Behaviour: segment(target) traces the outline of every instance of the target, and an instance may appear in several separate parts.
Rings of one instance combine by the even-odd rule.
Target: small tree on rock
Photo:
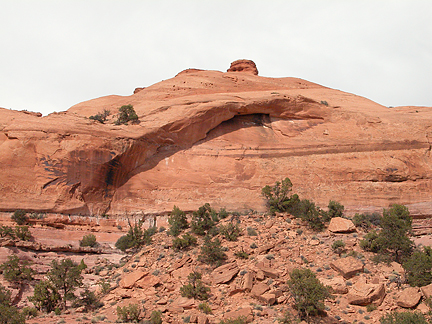
[[[29,301],[31,301],[39,311],[44,311],[48,313],[52,312],[60,306],[61,297],[57,290],[51,282],[47,281],[41,281],[35,285],[34,292],[33,296],[29,297]]]
[[[181,210],[176,206],[174,206],[171,215],[168,219],[168,223],[170,224],[170,228],[168,232],[168,234],[172,235],[173,236],[178,236],[181,232],[189,227],[189,226],[185,212]]]
[[[119,111],[118,118],[115,122],[116,125],[126,124],[130,121],[134,122],[138,120],[138,116],[135,111],[132,105],[128,104],[130,105],[124,105],[119,108]]]
[[[408,283],[412,286],[417,286],[419,287],[429,285],[432,281],[432,248],[425,245],[423,251],[417,250],[402,264],[406,272],[406,278]]]
[[[59,262],[55,258],[51,264],[51,269],[48,273],[47,276],[50,282],[58,293],[60,294],[61,300],[61,305],[64,310],[66,307],[66,301],[76,299],[74,292],[76,288],[82,286],[82,282],[83,278],[81,272],[87,267],[83,261],[83,259],[80,264],[78,264],[70,259],[64,259]]]
[[[204,284],[201,280],[202,276],[201,273],[197,272],[194,271],[188,275],[188,279],[189,283],[181,287],[180,290],[182,297],[192,298],[200,300],[205,300],[209,298],[209,296],[210,288],[204,285]]]
[[[18,225],[23,225],[27,224],[28,220],[28,218],[27,213],[23,210],[19,210],[21,209],[17,210],[16,210],[11,217],[11,219],[15,221]]]
[[[277,181],[274,186],[266,185],[262,190],[262,194],[267,201],[267,205],[271,214],[273,214],[276,212],[282,212],[287,210],[291,203],[291,197],[289,195],[292,190],[292,182],[288,177],[281,181],[281,182]]]
[[[223,261],[227,259],[227,255],[223,252],[221,244],[219,239],[216,237],[213,241],[209,236],[205,236],[204,243],[201,248],[201,252],[199,256],[198,255],[198,260],[204,263],[217,266],[221,265]]]
[[[33,279],[34,272],[29,266],[29,262],[25,260],[20,262],[19,258],[15,255],[11,255],[13,256],[8,256],[8,260],[0,266],[0,268],[3,272],[5,279],[11,282],[17,283],[21,283],[25,281],[29,281]]]
[[[212,218],[212,210],[209,204],[207,203],[200,207],[199,207],[198,211],[194,211],[193,214],[191,222],[191,228],[192,232],[198,235],[204,235],[209,232],[208,231],[214,227],[215,223]]]
[[[299,316],[303,319],[309,320],[310,316],[318,315],[319,312],[324,310],[324,301],[332,296],[331,295],[328,288],[323,285],[316,277],[312,271],[308,269],[294,269],[290,274],[290,279],[287,283],[291,294],[294,300],[295,307],[298,312]]]

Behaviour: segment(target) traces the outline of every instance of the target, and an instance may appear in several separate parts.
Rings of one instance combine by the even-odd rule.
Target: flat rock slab
[[[276,295],[272,293],[265,293],[257,297],[260,301],[267,305],[273,305],[276,301]]]
[[[378,306],[381,304],[386,294],[384,284],[370,284],[363,282],[358,282],[352,287],[347,295],[348,304],[364,306],[371,304],[374,304]]]
[[[256,283],[253,287],[251,291],[251,294],[255,296],[259,296],[263,294],[271,288],[266,284],[264,283]]]
[[[132,272],[123,277],[119,284],[121,288],[129,289],[133,287],[136,283],[137,281],[146,276],[150,273],[149,272],[140,270],[136,270]]]
[[[363,263],[359,260],[351,256],[345,258],[341,258],[331,263],[330,262],[330,267],[339,272],[340,272],[345,279],[348,279],[352,277],[356,274],[360,272],[363,272],[364,268],[364,267]]]
[[[239,271],[239,269],[236,263],[232,262],[221,266],[217,268],[213,271],[211,275],[213,284],[217,284],[226,283],[230,281]]]
[[[174,306],[181,307],[184,309],[188,309],[192,308],[196,306],[195,303],[194,299],[190,299],[185,297],[178,297],[173,303]]]
[[[425,298],[428,298],[432,296],[432,284],[429,284],[429,285],[421,287],[421,291]]]
[[[275,279],[279,277],[279,271],[276,270],[269,267],[263,265],[259,263],[258,265],[257,263],[257,268],[263,272],[266,277],[270,278]]]
[[[334,233],[348,233],[356,231],[356,227],[355,226],[351,220],[339,217],[334,217],[336,218],[332,218],[328,227],[328,230]]]
[[[422,296],[422,294],[420,293],[418,288],[414,287],[408,287],[401,292],[397,301],[397,305],[404,308],[413,308],[419,303]]]
[[[143,289],[147,289],[155,286],[161,284],[161,279],[156,276],[150,274],[143,277],[137,281],[136,282],[135,286]]]
[[[251,307],[247,307],[237,310],[228,312],[223,315],[223,318],[227,320],[230,319],[234,320],[240,317],[242,317],[246,318],[246,322],[249,323],[251,323],[252,322],[254,318],[253,314],[252,309]]]
[[[320,282],[324,285],[326,286],[330,286],[334,293],[337,294],[344,294],[348,293],[348,289],[345,283],[345,281],[342,277],[338,276],[339,277],[334,277],[330,279],[328,278],[320,278]]]

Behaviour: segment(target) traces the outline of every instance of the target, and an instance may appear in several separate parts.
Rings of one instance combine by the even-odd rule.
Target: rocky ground
[[[286,283],[292,270],[301,267],[311,269],[323,283],[333,288],[333,299],[326,301],[326,316],[318,318],[323,323],[378,323],[381,316],[394,309],[412,308],[425,312],[429,310],[423,300],[432,294],[432,288],[426,286],[420,290],[403,284],[404,271],[399,264],[376,264],[371,261],[372,254],[362,250],[358,244],[364,233],[354,228],[351,222],[343,219],[333,219],[328,228],[322,232],[313,232],[299,220],[285,214],[270,216],[253,213],[238,217],[243,234],[234,242],[227,241],[222,235],[218,236],[228,258],[222,266],[215,268],[198,261],[203,238],[198,237],[198,246],[186,252],[175,252],[172,247],[172,237],[162,230],[153,236],[153,242],[132,256],[124,254],[114,248],[115,241],[126,232],[128,226],[97,226],[91,222],[81,226],[66,224],[60,230],[37,223],[31,230],[40,246],[62,247],[63,251],[38,251],[31,247],[2,246],[0,253],[3,261],[10,254],[16,254],[22,259],[31,260],[37,273],[36,279],[43,279],[51,259],[69,257],[79,262],[83,257],[88,267],[85,274],[85,284],[98,291],[100,287],[96,284],[102,277],[111,284],[112,290],[100,298],[105,305],[92,313],[84,313],[79,309],[70,309],[63,315],[45,314],[26,322],[31,323],[82,323],[115,322],[117,318],[116,307],[135,303],[143,309],[142,316],[148,319],[152,311],[161,310],[164,323],[218,323],[223,319],[244,316],[252,323],[273,323],[288,311],[296,315]],[[202,302],[180,296],[180,287],[187,283],[187,276],[194,271],[202,272],[204,283],[211,288],[210,298],[206,301],[212,310],[212,314],[203,314],[197,306]],[[19,307],[31,305],[26,299],[32,294],[32,287],[28,285],[20,288],[13,287],[2,278],[1,283],[14,291],[13,295]],[[90,232],[95,233],[100,244],[99,249],[77,252],[78,240]],[[417,234],[416,242],[426,244],[430,239],[428,232],[428,220],[416,220],[414,227]],[[339,256],[330,248],[335,240],[342,240],[346,245],[346,252]],[[239,251],[243,251],[250,255],[248,259],[239,259],[234,254]],[[167,228],[166,219],[161,218],[156,225]],[[221,221],[220,226],[231,221],[230,217]],[[64,250],[65,246],[76,247],[70,251]]]

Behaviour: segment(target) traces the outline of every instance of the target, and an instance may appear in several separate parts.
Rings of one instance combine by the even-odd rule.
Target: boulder
[[[258,263],[257,266],[257,268],[263,272],[265,277],[271,278],[274,279],[278,278],[280,274],[278,273],[280,272],[275,269],[273,269],[269,267],[262,265],[264,264]]]
[[[320,281],[323,285],[331,287],[331,288],[335,294],[344,294],[348,293],[348,289],[345,283],[345,280],[341,277],[334,277],[330,279],[328,278],[320,278]]]
[[[261,282],[260,283],[256,283],[253,287],[251,291],[251,294],[254,296],[259,296],[263,294],[271,288],[266,284]]]
[[[257,297],[257,299],[264,303],[264,304],[268,305],[272,305],[276,302],[276,298],[275,294],[269,293],[265,293]]]
[[[157,285],[161,284],[161,279],[156,276],[149,274],[136,281],[135,286],[143,289],[147,289],[151,287],[157,286]]]
[[[372,303],[377,306],[381,305],[382,302],[386,294],[384,284],[370,284],[365,281],[367,280],[359,280],[356,284],[352,286],[347,295],[348,304],[365,306]]]
[[[334,233],[349,233],[357,230],[355,226],[351,220],[340,217],[335,217],[333,218],[332,218],[328,227],[328,230]]]
[[[149,274],[149,272],[137,269],[137,270],[134,271],[129,273],[122,278],[119,284],[120,287],[125,289],[129,289],[135,286],[136,282]]]
[[[254,272],[250,271],[249,271],[244,275],[243,280],[243,289],[245,289],[247,291],[251,291],[253,286],[254,274]]]
[[[185,309],[190,309],[196,306],[195,303],[194,299],[190,299],[185,297],[180,297],[175,300],[174,299],[173,305]]]
[[[421,287],[420,289],[424,297],[427,298],[432,297],[432,284],[429,284],[429,285]]]
[[[422,296],[422,295],[417,287],[409,287],[405,289],[400,293],[400,294],[397,301],[397,305],[404,308],[413,308],[419,303]]]
[[[330,267],[337,271],[341,273],[342,276],[346,279],[348,279],[352,277],[356,274],[360,272],[363,272],[364,267],[363,263],[359,260],[351,256],[345,258],[341,258],[330,263]]]
[[[213,284],[217,284],[226,283],[228,282],[238,273],[239,269],[236,263],[232,262],[221,266],[215,269],[214,270],[211,275]]]
[[[258,254],[267,253],[267,252],[275,247],[275,244],[269,243],[271,244],[266,244],[262,246],[258,247],[257,252]]]

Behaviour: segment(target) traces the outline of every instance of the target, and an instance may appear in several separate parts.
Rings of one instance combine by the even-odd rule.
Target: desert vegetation
[[[35,288],[28,300],[35,306],[19,311],[10,301],[8,290],[0,287],[0,298],[5,315],[13,313],[19,323],[24,323],[25,319],[40,314],[68,314],[70,307],[88,314],[106,314],[110,308],[117,317],[116,321],[127,322],[160,323],[173,320],[178,315],[171,313],[180,297],[190,300],[196,313],[188,310],[180,317],[186,323],[205,315],[211,323],[248,323],[252,317],[257,323],[270,315],[263,315],[265,310],[281,323],[295,323],[301,320],[311,323],[317,323],[326,318],[342,322],[342,318],[356,318],[356,323],[429,323],[429,315],[418,312],[387,312],[375,299],[359,305],[350,303],[350,294],[363,284],[374,290],[381,285],[371,283],[382,267],[391,267],[382,298],[388,293],[391,297],[386,303],[396,300],[401,292],[408,287],[425,287],[432,283],[432,253],[430,247],[416,247],[412,240],[412,219],[407,207],[395,204],[379,213],[355,215],[352,220],[354,231],[335,235],[325,228],[336,218],[351,221],[344,214],[344,206],[332,199],[323,210],[311,200],[303,199],[292,192],[292,182],[287,178],[271,186],[264,187],[263,192],[268,208],[268,213],[249,212],[241,214],[227,212],[224,208],[218,211],[206,203],[188,214],[175,205],[167,219],[168,228],[145,227],[143,219],[129,224],[127,233],[119,238],[115,245],[124,254],[120,264],[102,263],[89,269],[83,262],[77,263],[69,259],[53,260],[47,273],[42,275],[35,273],[33,264],[12,255],[0,267],[3,277],[13,287],[31,286]],[[141,285],[143,291],[154,294],[149,303],[138,303],[134,300],[119,305],[123,295],[131,296],[140,291],[135,285]],[[14,228],[5,226],[1,227],[0,236],[7,239],[20,240],[17,230],[28,231],[28,220]],[[86,234],[78,241],[79,245],[93,247],[98,245],[95,234]],[[85,273],[105,276],[92,287],[84,284]],[[357,266],[354,277],[345,278],[344,270],[339,269],[338,262],[344,263],[344,267]],[[236,301],[244,299],[250,303],[246,316],[236,312],[240,305]],[[106,315],[94,315],[94,322],[101,318]],[[427,299],[423,296],[419,303],[427,304]],[[236,303],[236,308],[230,309],[231,303]],[[128,283],[136,275],[136,282]],[[232,311],[232,317],[224,316]]]
[[[115,122],[113,123],[116,125],[128,124],[128,122],[134,122],[138,121],[138,116],[135,111],[132,105],[128,104],[130,105],[124,105],[119,108],[119,113],[117,114],[117,118]]]

